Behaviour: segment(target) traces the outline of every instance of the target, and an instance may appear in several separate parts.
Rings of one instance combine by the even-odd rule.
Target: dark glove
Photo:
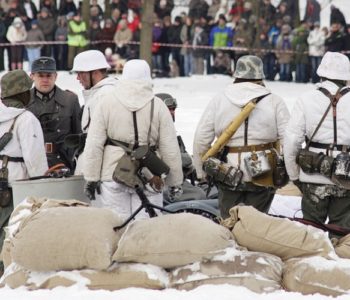
[[[85,183],[84,190],[85,195],[91,200],[95,200],[95,192],[97,192],[97,194],[101,194],[100,185],[100,181],[96,182],[89,181]]]
[[[169,199],[172,203],[173,202],[179,199],[183,193],[183,190],[181,186],[171,186],[173,187],[169,187],[168,191],[169,195]]]

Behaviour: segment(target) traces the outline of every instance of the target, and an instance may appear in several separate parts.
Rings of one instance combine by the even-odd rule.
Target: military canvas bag
[[[135,186],[141,186],[144,184],[143,183],[137,174],[140,168],[140,164],[138,160],[133,159],[131,155],[130,154],[126,152],[120,159],[114,171],[112,176],[113,180],[119,183],[125,184],[127,186],[133,188],[135,188]]]

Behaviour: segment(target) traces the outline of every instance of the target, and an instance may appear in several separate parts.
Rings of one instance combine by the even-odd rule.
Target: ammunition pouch
[[[249,174],[252,178],[256,178],[261,176],[265,174],[271,170],[271,166],[268,159],[267,155],[265,151],[262,151],[258,152],[252,152],[251,155],[244,158],[244,162],[246,167]]]
[[[211,157],[203,162],[203,169],[206,173],[208,175],[212,178],[215,183],[223,184],[231,188],[236,188],[241,182],[243,176],[243,172],[238,168],[233,166],[228,163],[225,163],[216,158]]]
[[[12,202],[12,191],[10,187],[8,185],[8,181],[4,178],[0,178],[0,207],[4,208],[5,207],[9,206]]]
[[[341,188],[350,189],[350,157],[348,153],[346,152],[342,152],[338,154],[334,160],[333,165],[333,170],[331,178],[332,182],[334,183]]]
[[[135,188],[137,186],[143,186],[143,182],[142,181],[137,174],[140,168],[140,164],[138,160],[133,159],[129,153],[125,153],[120,159],[118,162],[116,167],[113,173],[112,177],[115,182],[121,183],[131,188]]]
[[[275,163],[273,167],[273,183],[274,187],[279,188],[281,188],[288,184],[289,180],[289,177],[285,166],[285,162],[283,156],[280,156],[275,150]]]
[[[306,174],[320,174],[326,177],[331,178],[333,169],[334,158],[328,156],[322,152],[318,153],[305,149],[300,149],[296,157],[296,162],[300,167]]]

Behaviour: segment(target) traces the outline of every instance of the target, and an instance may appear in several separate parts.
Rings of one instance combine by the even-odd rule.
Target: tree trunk
[[[152,34],[153,24],[154,4],[154,0],[148,0],[143,2],[142,7],[142,17],[141,21],[142,25],[141,31],[140,58],[146,60],[151,67],[152,64],[152,54],[151,50],[152,46]]]
[[[88,0],[83,0],[82,3],[82,18],[86,25],[88,32],[90,25],[90,1]]]
[[[104,12],[105,19],[110,18],[111,16],[111,9],[110,0],[106,0],[104,1],[105,7],[105,14]]]

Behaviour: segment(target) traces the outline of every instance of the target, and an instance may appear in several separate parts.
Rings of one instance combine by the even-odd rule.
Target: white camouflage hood
[[[0,103],[0,123],[3,122],[5,122],[13,119],[25,111],[25,109],[12,107],[8,107],[3,104],[1,100]]]
[[[227,86],[224,92],[225,96],[234,104],[240,107],[242,107],[246,105],[249,101],[258,97],[266,95],[270,93],[270,91],[265,87],[261,85],[250,82],[243,82],[241,83],[235,83]]]

